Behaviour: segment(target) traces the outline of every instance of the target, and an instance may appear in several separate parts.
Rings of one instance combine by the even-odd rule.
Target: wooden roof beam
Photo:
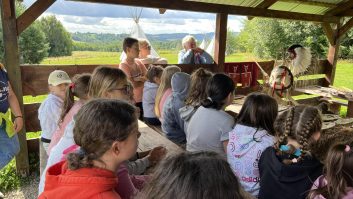
[[[335,16],[340,14],[346,11],[351,9],[353,6],[353,0],[347,0],[349,1],[338,3],[340,4],[336,4],[338,5],[325,13],[325,16]]]
[[[283,11],[263,9],[264,8],[257,8],[238,6],[226,5],[209,3],[188,1],[178,0],[151,0],[147,1],[143,0],[70,0],[72,1],[76,1],[97,3],[101,3],[122,5],[142,7],[155,8],[162,8],[174,10],[193,11],[198,12],[217,13],[221,13],[234,15],[238,15],[259,17],[263,17],[294,20],[309,21],[321,22],[338,23],[340,17],[330,16],[326,16],[311,14],[298,13]]]
[[[338,31],[338,38],[342,38],[353,26],[353,18],[352,18],[344,24]]]
[[[270,7],[278,1],[279,0],[265,0],[263,1],[259,4],[255,7],[257,8],[261,8],[266,9]],[[252,20],[254,17],[249,16],[248,19],[248,20]]]
[[[17,35],[19,35],[28,27],[43,13],[57,0],[38,0],[32,4],[23,14],[18,17],[16,21],[17,25]]]

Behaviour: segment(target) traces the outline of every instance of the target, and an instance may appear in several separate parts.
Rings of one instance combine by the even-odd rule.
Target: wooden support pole
[[[223,72],[224,71],[225,55],[226,48],[227,28],[227,24],[228,16],[227,14],[219,13],[218,12],[216,19],[215,41],[215,45],[214,58],[219,68],[219,70]]]
[[[16,23],[15,6],[15,0],[2,0],[1,3],[2,16],[1,14],[3,32],[4,50],[4,56],[5,64],[11,85],[17,97],[21,107],[22,113],[24,113],[23,104],[23,100],[21,78],[21,73],[19,63],[19,51],[17,33]],[[29,165],[27,144],[26,139],[25,128],[23,128],[21,132],[18,133],[18,136],[20,144],[20,153],[16,157],[16,164],[17,170],[21,175],[26,176],[29,174]]]
[[[338,33],[341,26],[341,23],[338,23],[336,28],[334,31],[334,45],[332,45],[330,44],[328,53],[327,58],[328,61],[331,66],[331,70],[326,71],[326,78],[328,81],[330,85],[332,85],[334,84],[334,80],[336,69],[336,67],[338,56],[340,45],[340,38],[338,37]],[[326,86],[328,85],[323,85]]]
[[[17,22],[17,34],[18,36],[28,27],[46,10],[57,0],[38,0],[32,4],[23,14],[18,17]]]
[[[334,33],[332,28],[330,24],[328,23],[323,23],[321,24],[324,31],[327,37],[330,44],[330,45],[334,45],[335,43],[334,37]]]

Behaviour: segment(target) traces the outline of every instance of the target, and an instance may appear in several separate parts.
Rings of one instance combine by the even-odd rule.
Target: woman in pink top
[[[124,39],[123,45],[123,49],[126,54],[126,59],[125,59],[120,63],[119,67],[127,76],[133,85],[134,89],[133,89],[135,105],[140,108],[140,116],[143,116],[142,109],[143,111],[142,105],[142,101],[143,87],[144,83],[147,79],[146,78],[147,70],[144,64],[138,59],[139,55],[139,47],[138,40],[133,38],[128,37]]]
[[[171,87],[171,79],[173,75],[177,72],[181,72],[181,70],[178,66],[172,65],[171,66],[167,66],[164,70],[161,77],[161,82],[157,91],[156,97],[155,100],[155,113],[157,117],[161,120],[162,120],[162,117],[163,107],[167,98],[171,95],[172,92]]]
[[[73,81],[67,89],[66,91],[66,95],[65,100],[63,104],[63,107],[62,112],[60,117],[59,126],[54,133],[48,148],[48,155],[50,154],[51,150],[59,141],[63,135],[66,127],[72,120],[73,117],[78,111],[82,106],[87,99],[88,87],[90,79],[90,74],[80,74],[74,76]],[[76,97],[80,99],[76,102],[74,101],[74,97]]]

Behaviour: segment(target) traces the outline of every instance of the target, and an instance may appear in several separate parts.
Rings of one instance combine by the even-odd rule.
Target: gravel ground
[[[23,186],[17,190],[11,191],[12,192],[5,193],[5,199],[36,199],[37,197],[37,193],[39,181],[39,176],[32,178],[29,183]]]

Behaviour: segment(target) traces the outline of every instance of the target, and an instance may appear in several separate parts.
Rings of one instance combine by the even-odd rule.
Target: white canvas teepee
[[[208,45],[208,41],[207,40],[206,35],[205,35],[199,47],[202,49],[206,49],[207,45]]]
[[[138,39],[145,39],[150,43],[151,47],[151,55],[155,57],[159,57],[158,53],[155,50],[146,36],[144,32],[139,24],[139,22],[142,12],[143,8],[132,8],[131,13],[132,18],[133,16],[133,24],[131,28],[130,37]],[[125,52],[122,52],[120,57],[120,61],[121,61],[126,58],[126,56]]]
[[[215,36],[214,36],[208,46],[206,50],[206,52],[212,56],[213,57],[214,56],[215,42]]]

